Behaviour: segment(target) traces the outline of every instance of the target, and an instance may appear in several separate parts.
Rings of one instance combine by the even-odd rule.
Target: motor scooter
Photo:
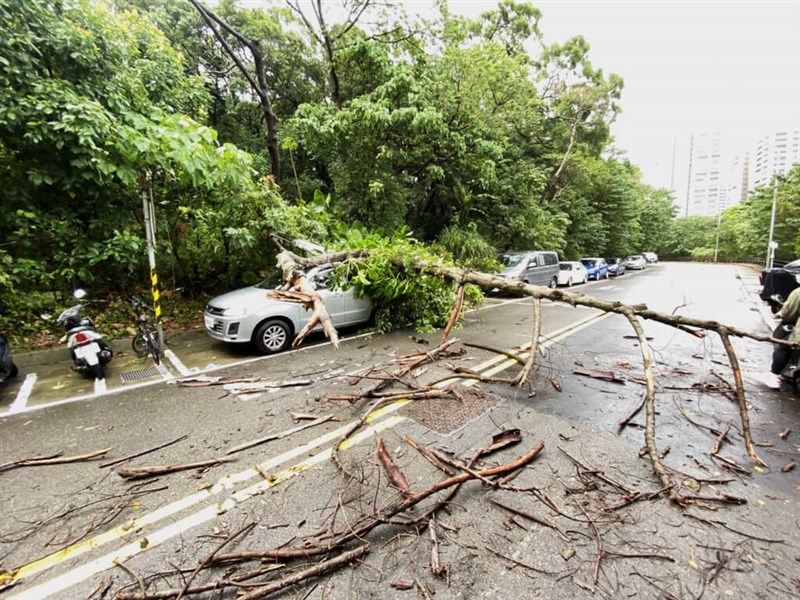
[[[788,347],[776,344],[774,348],[771,371],[775,374],[779,376],[781,380],[789,384],[795,394],[800,395],[800,349]],[[787,341],[797,324],[781,322],[772,333],[773,338]],[[778,311],[783,306],[784,300],[781,296],[775,295],[770,299],[778,305]]]
[[[105,364],[111,361],[113,354],[111,347],[97,330],[91,318],[81,315],[84,305],[78,304],[63,311],[56,322],[64,327],[66,331],[64,338],[70,351],[70,355],[73,361],[73,370],[84,375],[91,376],[96,379],[105,379]],[[83,290],[78,288],[73,294],[76,299],[83,299],[87,293]]]
[[[18,373],[18,368],[14,363],[11,354],[9,344],[4,336],[0,335],[0,384],[4,383],[7,379],[15,378]]]

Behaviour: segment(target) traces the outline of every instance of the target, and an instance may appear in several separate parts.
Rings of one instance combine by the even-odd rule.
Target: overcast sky
[[[685,2],[645,0],[633,1],[541,0],[532,2],[543,14],[539,25],[546,43],[561,42],[575,35],[583,35],[591,47],[589,57],[594,66],[621,75],[625,82],[621,104],[623,111],[612,128],[617,144],[643,171],[645,182],[661,187],[669,187],[674,139],[688,139],[690,132],[721,131],[742,148],[765,134],[800,128],[800,1]],[[493,1],[450,0],[451,10],[473,17],[497,4]],[[432,4],[427,0],[405,0],[410,10]]]
[[[612,127],[617,147],[627,152],[627,157],[642,169],[645,182],[658,187],[670,187],[674,146],[687,153],[690,133],[721,132],[733,143],[729,151],[743,153],[762,136],[780,131],[800,130],[800,0],[735,0],[721,1],[699,0],[530,0],[542,13],[540,28],[546,43],[560,42],[581,34],[590,45],[589,59],[596,68],[622,76],[625,83],[621,103],[622,113]],[[497,5],[497,0],[449,0],[450,11],[474,18]],[[410,13],[430,14],[433,0],[394,0],[403,3]],[[284,4],[285,0],[239,0],[239,5]],[[339,0],[324,0],[324,6],[336,7]]]

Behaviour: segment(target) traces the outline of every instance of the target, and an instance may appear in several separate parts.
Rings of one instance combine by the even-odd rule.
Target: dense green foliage
[[[800,165],[795,165],[787,174],[774,178],[771,184],[757,189],[742,203],[729,208],[722,213],[719,220],[715,217],[686,217],[675,220],[661,246],[667,256],[688,256],[700,259],[712,259],[716,256],[727,259],[748,258],[766,259],[773,203],[776,207],[774,240],[778,245],[773,258],[780,261],[790,261],[800,256]]]
[[[278,4],[242,10],[231,0],[214,3],[213,12],[241,37],[224,32],[222,44],[190,0],[0,0],[0,213],[0,328],[19,338],[36,328],[34,315],[76,286],[89,286],[97,296],[148,286],[141,194],[153,194],[156,210],[158,268],[165,286],[208,295],[254,281],[275,262],[271,236],[290,240],[299,236],[331,247],[372,247],[375,260],[351,267],[354,284],[384,305],[383,327],[412,322],[423,328],[439,325],[453,296],[451,287],[392,268],[391,256],[423,254],[490,271],[499,250],[553,248],[565,258],[655,250],[663,254],[707,256],[716,243],[716,222],[676,220],[669,192],[642,184],[636,166],[617,157],[609,125],[622,106],[623,79],[591,64],[589,43],[580,37],[555,45],[542,44],[538,10],[530,3],[505,0],[474,21],[450,14],[444,0],[436,17],[424,23],[376,4],[368,7],[360,22],[338,22],[334,12],[319,20]],[[719,246],[729,255],[763,254],[772,190],[760,190],[745,204],[722,215]],[[781,180],[777,234],[779,253],[798,253],[798,173]],[[268,95],[278,130],[281,169],[276,179],[268,150],[264,94]],[[257,73],[252,48],[241,41],[253,41],[266,69]]]

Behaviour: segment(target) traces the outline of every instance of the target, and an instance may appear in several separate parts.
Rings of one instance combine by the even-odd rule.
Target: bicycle
[[[137,311],[136,324],[137,328],[137,333],[132,342],[132,348],[137,357],[143,358],[149,354],[151,354],[156,365],[160,364],[161,356],[161,350],[156,329],[151,326],[148,318],[147,311],[152,311],[146,303],[136,296],[131,296],[126,299]],[[137,310],[141,308],[141,313]]]

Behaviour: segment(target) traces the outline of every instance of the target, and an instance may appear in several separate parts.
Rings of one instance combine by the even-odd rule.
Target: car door
[[[365,322],[369,320],[372,312],[373,304],[372,300],[368,297],[364,296],[360,297],[356,297],[355,288],[351,288],[344,292],[346,317],[344,323],[349,324],[356,324]]]

